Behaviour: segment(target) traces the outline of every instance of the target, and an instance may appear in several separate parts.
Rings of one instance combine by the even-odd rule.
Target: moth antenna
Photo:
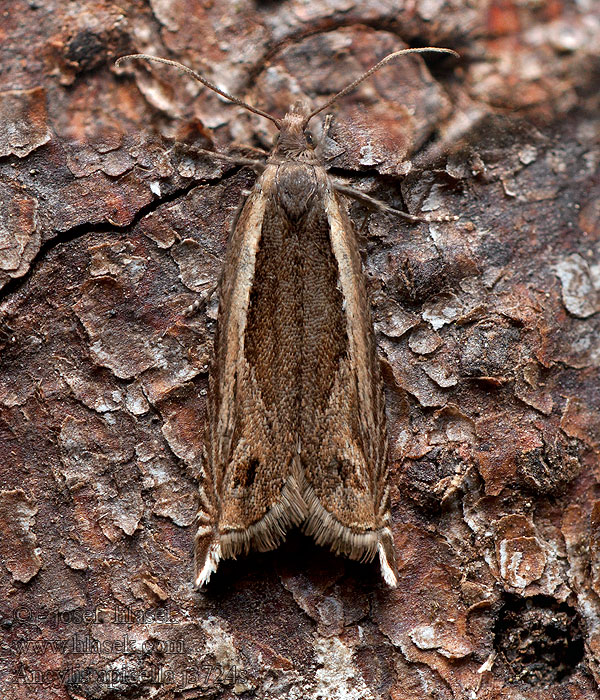
[[[427,52],[448,53],[460,58],[458,53],[451,49],[434,47],[423,47],[421,48],[412,48],[399,50],[388,55],[331,98],[307,117],[304,123],[304,128],[311,119],[339,99],[352,91],[361,83],[368,78],[375,72],[396,58],[400,56],[412,53],[423,53]]]
[[[119,58],[114,62],[117,67],[124,61],[129,60],[141,60],[151,62],[161,63],[172,66],[189,75],[205,86],[233,103],[238,105],[253,113],[271,120],[279,130],[281,127],[281,122],[271,115],[224,91],[195,71],[182,64],[172,60],[145,54],[131,54]]]

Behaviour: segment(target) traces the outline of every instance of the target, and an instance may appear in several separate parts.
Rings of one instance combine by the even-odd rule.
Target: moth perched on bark
[[[354,560],[370,561],[378,554],[383,579],[392,588],[397,585],[390,512],[384,394],[360,253],[353,228],[338,192],[365,197],[335,185],[315,151],[307,127],[312,118],[398,55],[428,51],[455,53],[447,48],[404,49],[389,55],[315,111],[298,101],[281,121],[229,95],[187,67],[168,60],[140,54],[126,57],[172,64],[231,101],[274,122],[280,133],[267,162],[251,162],[260,174],[243,207],[229,241],[221,280],[214,360],[210,372],[203,484],[195,545],[196,585],[205,585],[221,560],[254,550],[265,551],[276,548],[293,526],[299,526],[318,543]]]

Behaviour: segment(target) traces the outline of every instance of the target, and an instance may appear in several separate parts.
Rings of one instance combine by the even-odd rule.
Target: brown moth
[[[275,549],[293,526],[299,526],[318,543],[354,560],[371,561],[378,554],[383,580],[393,588],[397,582],[390,512],[384,394],[359,247],[340,192],[366,199],[363,195],[335,185],[315,151],[307,127],[311,119],[392,59],[408,53],[430,51],[455,53],[447,48],[404,49],[389,55],[315,111],[298,101],[281,121],[229,95],[193,71],[174,62],[145,55],[125,56],[175,65],[226,98],[274,122],[280,135],[266,163],[252,162],[260,174],[233,229],[220,282],[219,309],[214,358],[210,372],[203,483],[195,544],[195,584],[205,585],[221,560],[252,550],[265,551]]]

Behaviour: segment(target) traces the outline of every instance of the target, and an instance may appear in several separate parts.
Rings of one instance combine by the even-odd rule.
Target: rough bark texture
[[[600,698],[600,342],[600,11],[596,0],[488,0],[258,2],[19,0],[3,5],[0,49],[0,257],[1,310],[0,421],[1,686],[3,698],[307,698],[366,700]],[[409,226],[388,214],[372,212],[362,227],[364,257],[387,385],[392,461],[394,531],[401,583],[397,591],[384,590],[376,569],[336,558],[295,533],[279,551],[224,564],[206,595],[192,590],[191,546],[208,362],[212,349],[216,300],[190,319],[182,311],[216,282],[233,218],[254,174],[198,155],[196,148],[270,147],[271,124],[237,109],[163,65],[114,67],[114,57],[141,50],[182,60],[234,93],[280,116],[299,94],[319,103],[391,49],[429,44],[455,48],[463,58],[408,58],[382,71],[337,105],[327,146],[332,167],[355,187],[408,211],[457,214],[458,222]],[[365,208],[355,202],[350,208],[358,229],[365,220]]]

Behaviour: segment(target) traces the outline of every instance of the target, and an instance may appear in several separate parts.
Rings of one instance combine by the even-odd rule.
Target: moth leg
[[[368,211],[365,215],[357,232],[357,236],[359,240],[363,237],[367,224],[369,217],[369,213]]]
[[[322,129],[322,133],[318,141],[316,151],[319,157],[323,159],[328,160],[332,157],[326,158],[326,144],[329,138],[329,132],[333,121],[334,115],[330,113],[328,113],[325,118]]]
[[[231,148],[243,148],[243,150],[253,154],[257,154],[259,156],[266,158],[270,155],[270,152],[263,149],[259,147],[252,146],[245,144],[240,144],[236,142],[231,144]]]
[[[217,282],[210,287],[205,290],[200,294],[199,298],[186,308],[182,315],[185,317],[189,317],[208,304],[217,289],[218,285]]]
[[[171,332],[175,324],[182,322],[182,320],[191,316],[207,304],[214,294],[218,287],[218,283],[215,283],[201,293],[199,297],[182,312],[177,316],[173,324],[166,326],[160,337],[161,339],[166,335]]]
[[[261,174],[266,169],[266,163],[254,159],[231,155],[203,149],[195,149],[195,152],[203,155],[207,155],[223,161],[238,165],[252,168],[257,174]]]
[[[427,215],[421,216],[412,215],[392,207],[362,192],[347,186],[339,184],[334,182],[334,188],[336,192],[345,195],[363,203],[372,208],[378,209],[395,215],[415,223],[422,222],[444,222],[455,221],[459,217],[452,215],[446,215],[439,217],[432,217]]]

